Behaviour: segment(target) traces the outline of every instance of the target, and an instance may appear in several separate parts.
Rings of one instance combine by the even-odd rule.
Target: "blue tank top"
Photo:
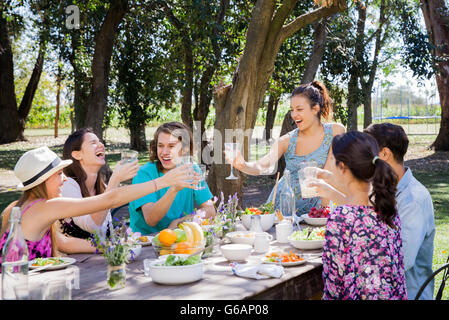
[[[290,184],[295,194],[295,207],[297,216],[308,213],[312,207],[319,207],[321,204],[321,200],[319,197],[309,198],[302,198],[298,175],[301,163],[314,160],[317,163],[319,168],[323,168],[326,162],[333,137],[333,129],[331,123],[323,123],[324,131],[324,138],[319,148],[306,155],[300,156],[295,153],[298,134],[298,128],[289,132],[290,138],[288,148],[284,155],[286,165],[286,169],[290,171]],[[285,182],[284,180],[285,176],[283,176],[278,183],[275,202],[275,209],[280,208],[280,195],[283,189]],[[267,203],[272,201],[274,194],[274,187],[267,200]]]

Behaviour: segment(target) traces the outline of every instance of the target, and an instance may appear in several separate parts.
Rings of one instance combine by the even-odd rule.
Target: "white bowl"
[[[307,224],[317,226],[325,226],[327,221],[327,218],[313,218],[308,216],[308,214],[304,214],[301,216]]]
[[[292,237],[288,237],[288,239],[291,245],[295,247],[295,248],[308,250],[309,249],[318,249],[323,248],[324,242],[325,241],[324,239],[320,240],[295,240],[290,238]]]
[[[232,243],[241,244],[247,244],[252,245],[254,244],[255,236],[255,232],[251,231],[234,231],[236,232],[231,232],[226,234],[226,236],[230,239]]]
[[[202,279],[203,275],[203,262],[201,261],[197,264],[181,266],[157,266],[157,264],[162,264],[168,256],[167,254],[166,256],[162,256],[157,260],[151,262],[149,266],[149,275],[154,282],[162,284],[173,285],[184,284],[194,282]],[[184,258],[188,256],[187,254],[173,254],[177,256]]]
[[[261,226],[263,230],[264,231],[268,231],[274,225],[275,215],[274,213],[270,214],[264,214],[258,215],[262,218],[260,219],[261,223]],[[242,214],[241,217],[242,222],[245,228],[248,230],[250,229],[251,221],[251,216],[253,215],[246,214]]]
[[[253,248],[252,245],[246,244],[237,244],[233,243],[235,244],[229,244],[221,246],[220,249],[223,255],[227,260],[232,261],[245,261],[249,256],[250,255]]]

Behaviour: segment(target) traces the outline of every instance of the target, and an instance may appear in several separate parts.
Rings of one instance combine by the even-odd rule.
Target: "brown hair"
[[[303,84],[293,90],[291,96],[292,97],[299,95],[305,96],[309,99],[311,107],[318,105],[320,109],[318,115],[319,120],[322,117],[327,120],[329,119],[329,116],[332,111],[332,106],[333,102],[329,95],[328,91],[323,83],[315,80],[307,84]]]
[[[379,146],[380,150],[386,147],[390,149],[393,155],[393,157],[397,162],[402,164],[404,161],[404,157],[406,153],[408,148],[409,142],[408,138],[404,130],[401,126],[388,123],[381,123],[379,124],[372,124],[367,127],[364,132],[369,134],[375,138]]]
[[[158,157],[157,152],[158,138],[160,133],[165,133],[170,134],[177,138],[182,144],[182,150],[188,148],[190,155],[193,155],[193,135],[189,127],[182,123],[178,122],[168,122],[170,123],[165,123],[158,127],[154,135],[153,139],[150,143],[149,152],[150,153],[149,157],[150,161],[156,162],[156,164],[158,171],[162,171],[163,167]]]
[[[13,207],[17,206],[22,208],[23,204],[30,199],[48,199],[48,195],[47,190],[45,185],[45,181],[30,189],[24,191],[18,201],[12,203],[2,214],[2,218],[5,223],[2,223],[1,234],[3,235],[9,225],[8,221]],[[56,245],[55,232],[56,232],[55,227],[55,223],[53,223],[51,227],[52,254],[52,256],[59,256],[59,252]]]
[[[341,162],[345,164],[357,180],[368,182],[372,182],[373,191],[369,196],[370,201],[374,204],[375,210],[378,214],[381,220],[391,227],[396,229],[393,221],[397,213],[396,208],[396,199],[395,199],[397,180],[397,176],[389,164],[379,158],[375,159],[379,152],[379,148],[377,142],[371,135],[357,131],[351,131],[347,133],[338,135],[333,138],[332,145],[332,150],[337,165]]]
[[[85,183],[87,176],[79,161],[72,157],[72,152],[81,150],[82,145],[85,133],[94,133],[92,129],[88,128],[81,128],[70,134],[64,144],[63,151],[63,160],[70,159],[73,161],[71,165],[68,166],[63,169],[65,175],[72,178],[79,184],[81,191],[82,197],[89,197],[90,195]],[[104,193],[105,189],[105,184],[103,180],[102,176],[99,171],[95,184],[96,195]]]

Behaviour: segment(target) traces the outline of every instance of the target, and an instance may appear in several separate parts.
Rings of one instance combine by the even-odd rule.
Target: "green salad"
[[[166,258],[166,259],[164,263],[160,264],[156,264],[156,266],[180,266],[191,265],[199,263],[201,261],[201,257],[198,255],[192,256],[188,258],[183,258],[178,256],[170,255]]]
[[[305,228],[300,231],[296,231],[291,234],[290,238],[294,240],[324,240],[325,231],[325,227],[320,227],[322,228],[314,228],[316,229],[309,228]]]
[[[65,263],[61,258],[37,258],[33,260],[32,266],[38,266],[55,265],[59,265]]]

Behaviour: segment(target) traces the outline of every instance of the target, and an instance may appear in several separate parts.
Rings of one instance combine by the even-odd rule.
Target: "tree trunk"
[[[359,79],[361,76],[360,68],[360,64],[364,63],[363,51],[364,43],[364,32],[366,20],[366,8],[362,4],[358,2],[357,5],[358,16],[356,36],[355,50],[351,68],[350,71],[350,79],[348,85],[348,99],[347,103],[348,113],[348,120],[347,131],[359,130],[358,129],[357,109],[361,102],[361,90],[359,86]]]
[[[91,88],[87,103],[86,126],[91,127],[100,140],[103,138],[103,121],[108,95],[108,90],[110,66],[110,62],[114,43],[116,36],[118,26],[128,9],[127,0],[112,0],[104,21],[96,37],[94,54],[92,62],[92,77]]]
[[[266,122],[265,127],[265,140],[268,141],[271,139],[272,135],[272,131],[273,129],[276,116],[277,110],[279,103],[279,97],[278,97],[274,94],[270,94],[269,100],[267,106]]]
[[[378,61],[379,54],[382,47],[386,36],[382,37],[382,33],[385,25],[385,30],[384,35],[387,31],[388,23],[386,23],[385,12],[386,7],[385,4],[385,0],[382,0],[380,5],[379,20],[379,26],[377,30],[376,29],[374,56],[370,67],[367,81],[366,82],[362,76],[361,79],[361,83],[363,100],[364,110],[364,128],[367,128],[372,122],[372,100],[371,96],[375,78],[379,62]]]
[[[40,36],[38,57],[37,58],[29,81],[26,88],[18,109],[17,106],[14,82],[13,61],[13,57],[11,48],[9,31],[6,19],[2,10],[0,10],[0,111],[2,114],[0,121],[0,143],[7,143],[25,139],[23,135],[25,128],[26,120],[31,109],[34,96],[38,86],[42,71],[46,48],[47,28],[44,21],[44,28]]]
[[[87,75],[83,71],[81,66],[79,64],[78,55],[84,54],[79,52],[80,43],[79,38],[80,38],[80,34],[78,29],[72,29],[72,40],[71,44],[72,48],[72,52],[70,58],[70,62],[74,71],[74,118],[72,128],[72,130],[80,129],[85,127],[86,119],[86,115],[87,109],[86,104],[89,94],[89,81]]]
[[[449,29],[448,25],[449,21],[448,10],[444,0],[420,0],[426,26],[430,41],[435,47],[433,54],[436,71],[436,81],[439,93],[441,108],[442,108],[441,117],[440,130],[436,139],[431,146],[437,151],[449,151],[449,62],[447,58],[449,55]]]
[[[317,23],[314,29],[314,41],[312,50],[309,59],[306,64],[302,80],[301,83],[308,83],[312,82],[315,78],[318,68],[322,60],[323,55],[328,31],[327,29],[327,25],[330,19],[331,18],[324,18]]]
[[[0,111],[3,117],[0,117],[0,144],[12,142],[18,140],[20,133],[19,116],[18,116],[14,82],[13,58],[11,46],[9,30],[6,19],[0,6]]]
[[[130,149],[131,149],[139,151],[147,151],[148,147],[146,143],[145,124],[146,123],[140,123],[139,125],[135,126],[130,126]]]
[[[229,173],[229,165],[224,164],[223,153],[223,143],[232,141],[234,137],[243,145],[242,153],[247,160],[249,145],[258,110],[261,105],[268,86],[268,82],[273,72],[275,59],[283,42],[298,30],[324,17],[345,9],[346,5],[345,1],[341,1],[336,5],[329,8],[319,8],[297,18],[284,27],[284,23],[288,18],[298,1],[284,1],[279,5],[269,0],[260,0],[255,4],[252,14],[247,33],[245,49],[233,78],[232,85],[217,91],[216,103],[217,115],[215,127],[217,133],[214,137],[214,162],[211,167],[208,183],[213,194],[218,194],[222,191],[226,197],[236,192],[240,200],[242,195],[242,189],[245,178],[240,172],[236,172],[239,180],[224,180]]]

